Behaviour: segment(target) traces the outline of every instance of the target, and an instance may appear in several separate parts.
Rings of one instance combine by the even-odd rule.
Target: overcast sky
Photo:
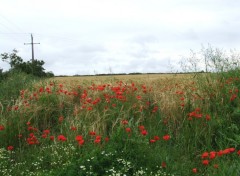
[[[0,53],[7,52],[11,52],[14,48],[18,50],[21,57],[26,61],[31,59],[31,45],[25,45],[23,44],[31,42],[30,33],[34,35],[34,42],[40,43],[40,45],[34,45],[35,59],[44,60],[46,71],[53,71],[54,75],[96,74],[104,73],[157,72],[171,72],[171,64],[176,71],[180,69],[178,62],[182,57],[189,54],[191,49],[195,51],[200,50],[202,45],[206,46],[210,44],[214,47],[225,49],[240,49],[240,1],[236,0],[83,0],[0,0]],[[9,68],[8,64],[0,62],[0,67],[5,70]]]

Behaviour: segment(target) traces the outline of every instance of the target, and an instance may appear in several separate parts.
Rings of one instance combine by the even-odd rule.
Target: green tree
[[[43,77],[50,76],[54,76],[52,72],[48,73],[45,72],[44,70],[45,70],[43,66],[46,63],[42,60],[36,60],[24,62],[22,58],[16,54],[19,52],[15,49],[14,49],[12,53],[5,53],[1,54],[2,61],[9,63],[11,68],[9,69],[12,71],[20,71],[24,72],[28,74],[33,74],[34,76]]]

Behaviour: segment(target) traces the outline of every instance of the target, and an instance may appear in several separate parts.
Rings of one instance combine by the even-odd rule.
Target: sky
[[[35,59],[42,60],[45,62],[44,67],[47,71],[51,71],[56,75],[86,75],[116,73],[131,73],[135,72],[148,73],[161,73],[181,71],[179,61],[184,57],[190,55],[190,50],[199,51],[203,47],[210,45],[215,48],[219,48],[224,50],[233,49],[240,50],[240,1],[234,0],[0,0],[0,53],[8,52],[9,53],[14,49],[19,50],[18,54],[26,61],[31,59],[31,45],[23,45],[31,42],[30,34],[33,34],[34,42],[39,44],[34,45],[34,49]],[[10,69],[8,64],[0,61],[0,67],[4,70]]]

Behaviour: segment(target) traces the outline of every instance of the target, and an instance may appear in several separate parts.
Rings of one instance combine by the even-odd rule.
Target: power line
[[[6,35],[29,35],[29,33],[14,33],[4,32],[0,32],[0,36],[1,34]]]
[[[5,16],[1,13],[0,12],[0,16],[6,21],[11,24],[16,28],[18,29],[18,31],[24,32],[23,31],[20,27],[10,20]]]

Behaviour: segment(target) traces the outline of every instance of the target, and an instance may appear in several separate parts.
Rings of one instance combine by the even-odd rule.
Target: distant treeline
[[[101,74],[89,75],[77,75],[79,74],[73,75],[74,77],[87,76],[111,76],[126,75],[140,75],[155,74],[190,74],[203,73],[207,73],[203,71],[199,72],[185,72],[169,73],[142,73],[138,72],[130,73],[112,73],[104,74],[106,73]],[[56,75],[58,76],[54,76],[57,77],[69,77],[69,75]]]

